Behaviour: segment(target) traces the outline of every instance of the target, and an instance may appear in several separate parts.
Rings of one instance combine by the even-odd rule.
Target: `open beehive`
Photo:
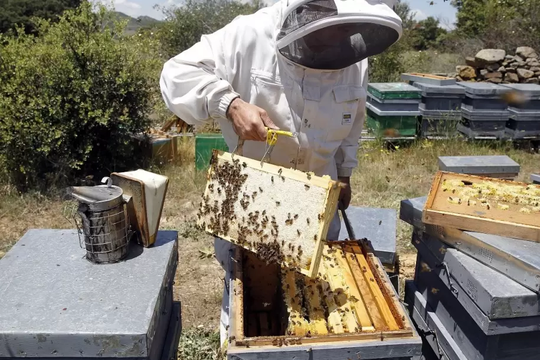
[[[228,352],[233,354],[246,350],[285,348],[290,352],[307,345],[311,349],[329,344],[338,346],[340,342],[346,342],[347,346],[360,346],[368,342],[379,342],[397,339],[411,341],[411,347],[406,351],[414,351],[417,337],[381,264],[363,241],[340,241],[325,243],[319,272],[314,280],[290,269],[274,264],[268,264],[253,253],[237,247],[233,263],[233,271],[231,283],[229,342]]]
[[[214,151],[212,157],[205,190],[198,214],[197,224],[210,233],[258,254],[260,258],[292,268],[310,277],[314,277],[317,273],[322,252],[322,242],[326,237],[330,223],[335,214],[340,190],[339,184],[328,177],[319,177],[312,174],[277,166],[221,151]]]
[[[540,186],[512,181],[446,172],[440,172],[436,173],[423,213],[423,222],[427,224],[446,226],[460,229],[516,238],[532,241],[540,242]]]

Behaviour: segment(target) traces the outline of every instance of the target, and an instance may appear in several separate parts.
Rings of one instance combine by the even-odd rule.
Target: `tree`
[[[13,29],[17,25],[23,26],[26,33],[34,33],[36,29],[32,21],[32,17],[37,17],[52,20],[57,20],[59,15],[68,9],[73,9],[79,6],[85,0],[42,0],[38,1],[32,0],[4,0],[0,2],[0,33],[5,33]]]
[[[100,7],[96,12],[89,2],[84,2],[78,9],[65,11],[56,23],[41,18],[35,25],[38,37],[20,32],[15,35],[0,35],[0,121],[0,157],[3,161],[2,167],[8,174],[12,183],[22,190],[37,188],[42,190],[52,186],[75,182],[86,175],[94,175],[98,179],[115,171],[133,169],[141,158],[134,136],[146,131],[149,126],[149,114],[155,102],[160,101],[158,80],[163,59],[158,58],[159,48],[157,40],[146,36],[125,36],[124,32],[127,22],[118,22],[113,14]]]
[[[461,37],[476,38],[482,41],[485,47],[498,47],[511,51],[522,44],[538,48],[540,44],[540,0],[453,0],[452,4],[458,9],[457,16],[456,30]]]
[[[218,30],[230,22],[239,15],[245,15],[253,13],[263,7],[262,1],[254,0],[245,3],[238,0],[187,0],[184,5],[177,7],[163,8],[161,9],[165,15],[166,19],[161,25],[159,31],[159,38],[163,45],[163,51],[166,57],[170,57],[174,56],[198,42],[203,34],[209,34]]]
[[[402,60],[403,52],[407,51],[410,47],[411,37],[410,37],[412,27],[415,23],[412,17],[410,6],[405,1],[399,1],[396,6],[395,11],[398,16],[402,19],[403,29],[403,35],[399,42],[393,45],[383,53],[369,59],[369,82],[388,82],[399,81],[401,75],[405,70]]]
[[[440,38],[448,32],[445,29],[441,28],[439,20],[438,20],[433,17],[428,17],[428,18],[417,23],[413,28],[411,32],[411,37],[412,47],[417,50],[424,50],[438,46]]]

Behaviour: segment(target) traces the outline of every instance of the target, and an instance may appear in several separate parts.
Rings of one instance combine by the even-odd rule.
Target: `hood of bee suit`
[[[369,57],[380,54],[400,39],[402,35],[402,19],[393,11],[398,0],[283,0],[284,8],[282,12],[282,23],[276,38],[278,50],[283,56],[298,65],[316,70],[337,70],[345,68]]]

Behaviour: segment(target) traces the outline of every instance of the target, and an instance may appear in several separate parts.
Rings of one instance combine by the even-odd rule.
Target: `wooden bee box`
[[[459,229],[520,239],[536,242],[540,242],[540,186],[512,181],[440,171],[436,175],[423,211],[422,221],[427,224],[451,227]]]
[[[215,150],[213,154],[207,178],[207,183],[198,214],[198,225],[210,233],[258,254],[262,258],[294,269],[310,277],[314,277],[317,273],[322,252],[322,242],[326,237],[330,223],[335,215],[340,188],[339,184],[328,177],[319,177],[312,174],[281,167],[225,152]]]
[[[421,342],[401,304],[380,262],[362,241],[340,241],[324,245],[320,269],[317,277],[313,279],[287,268],[274,264],[268,264],[253,253],[236,247],[231,280],[229,340],[227,353],[234,359],[259,359],[258,354],[264,352],[265,358],[281,359],[286,358],[311,359],[309,353],[313,352],[313,358],[338,359],[355,358],[409,358],[420,354]]]

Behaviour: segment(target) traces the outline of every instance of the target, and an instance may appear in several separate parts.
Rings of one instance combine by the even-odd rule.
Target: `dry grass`
[[[495,155],[506,154],[521,165],[521,170],[518,180],[528,182],[531,173],[540,171],[540,155],[514,149],[507,144],[497,143],[469,143],[456,139],[444,141],[420,141],[408,146],[403,146],[395,151],[384,150],[378,143],[364,143],[359,155],[359,166],[354,172],[351,180],[353,192],[352,205],[387,208],[393,208],[399,211],[400,200],[427,195],[434,175],[438,169],[438,157],[448,155]],[[402,253],[411,252],[413,248],[410,242],[411,231],[410,226],[399,220],[397,237],[398,251]]]
[[[169,176],[170,184],[161,221],[161,228],[179,230],[179,261],[175,289],[176,297],[182,301],[184,335],[180,347],[180,359],[188,360],[213,358],[219,344],[217,335],[223,282],[223,271],[217,262],[208,253],[212,254],[213,238],[195,228],[195,213],[205,182],[205,174],[196,172],[194,166],[194,140],[186,137],[178,146],[177,164],[151,170]],[[403,146],[389,152],[382,144],[375,142],[363,144],[359,153],[359,166],[352,176],[353,196],[352,205],[399,209],[400,200],[426,195],[438,166],[437,157],[441,155],[474,155],[507,154],[521,165],[521,172],[518,180],[528,181],[530,173],[540,171],[540,155],[514,149],[503,144],[493,145],[450,140],[437,142],[423,141]],[[59,197],[34,194],[17,195],[11,186],[2,186],[0,190],[0,258],[29,228],[73,228],[73,224],[62,215],[66,203]],[[398,220],[397,242],[404,276],[411,276],[415,261],[413,248],[410,244],[411,229],[408,225]],[[197,352],[197,348],[206,350]]]
[[[465,63],[465,59],[460,55],[453,53],[442,53],[432,50],[428,50],[426,51],[409,51],[403,53],[401,61],[408,72],[433,73],[455,73],[457,65],[461,65]]]

